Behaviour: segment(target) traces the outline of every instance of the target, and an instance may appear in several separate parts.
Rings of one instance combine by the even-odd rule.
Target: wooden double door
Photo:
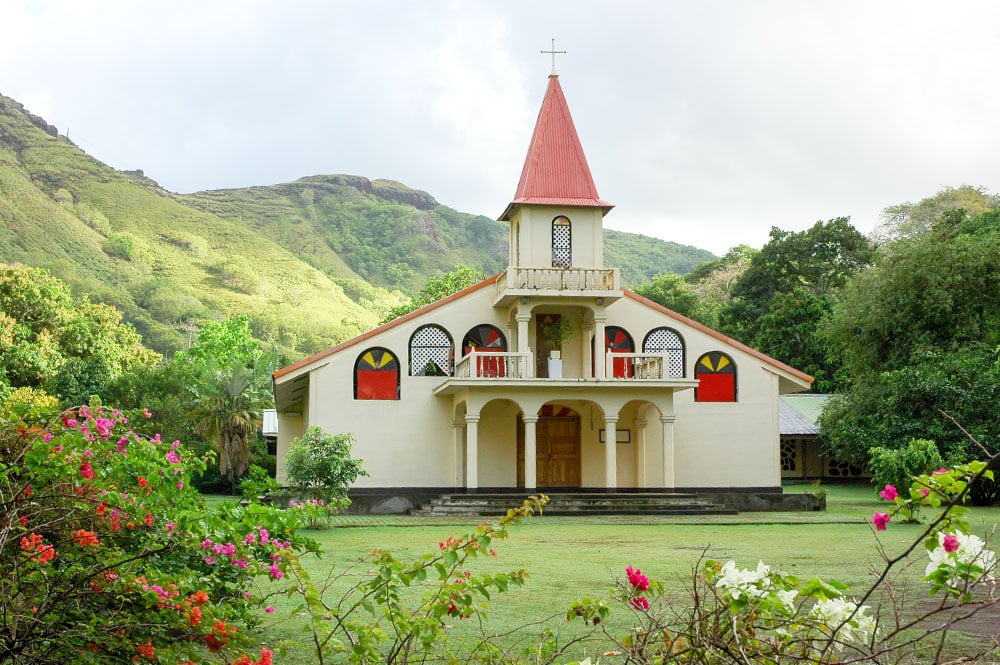
[[[536,425],[536,487],[579,487],[581,483],[580,460],[580,415],[572,416],[541,416]],[[524,423],[518,415],[517,440],[517,487],[524,487]]]

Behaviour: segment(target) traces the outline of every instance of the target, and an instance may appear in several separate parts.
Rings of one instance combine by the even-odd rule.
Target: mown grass
[[[682,602],[700,558],[733,559],[742,567],[753,567],[760,560],[805,579],[814,576],[846,582],[857,596],[874,580],[873,571],[880,567],[881,559],[867,517],[884,505],[870,486],[825,486],[828,495],[828,511],[817,513],[744,513],[734,516],[700,517],[617,517],[603,518],[532,517],[513,530],[510,539],[496,544],[498,556],[481,558],[473,563],[477,573],[525,568],[531,574],[527,585],[492,599],[487,629],[492,633],[511,633],[510,639],[534,640],[540,630],[528,623],[565,613],[570,602],[583,596],[604,597],[629,564],[664,582],[670,595]],[[322,545],[324,557],[305,560],[314,581],[344,574],[332,584],[330,599],[371,572],[364,560],[373,550],[385,548],[406,561],[437,549],[438,540],[470,531],[479,520],[472,518],[427,519],[404,516],[343,516],[334,517],[326,529],[307,532]],[[272,601],[278,611],[265,617],[265,625],[257,637],[269,646],[285,646],[282,663],[314,663],[303,619],[291,616],[299,600],[278,597]],[[895,524],[880,537],[890,555],[901,551],[922,533],[921,525]],[[1000,508],[976,508],[971,515],[975,532],[992,532],[1000,521]],[[917,550],[914,564],[903,574],[903,581],[919,590],[913,597],[922,598],[923,550]],[[469,622],[455,622],[451,636],[460,639],[474,636],[480,627]],[[627,630],[631,622],[627,611],[617,609],[609,625],[614,632]],[[957,635],[955,653],[961,653],[982,638]],[[785,491],[814,491],[814,487],[800,486]]]

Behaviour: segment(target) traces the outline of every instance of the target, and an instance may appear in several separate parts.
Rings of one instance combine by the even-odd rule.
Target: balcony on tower
[[[612,268],[534,268],[511,266],[496,280],[496,292],[493,303],[497,307],[509,306],[522,297],[570,297],[603,298],[605,303],[609,304],[623,296],[619,270]]]

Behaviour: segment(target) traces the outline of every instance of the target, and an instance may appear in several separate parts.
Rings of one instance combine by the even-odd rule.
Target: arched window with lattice
[[[564,216],[558,216],[552,220],[552,266],[558,268],[570,268],[572,264],[572,232],[570,220]]]
[[[428,324],[417,329],[410,338],[409,349],[409,375],[414,376],[453,376],[453,363],[454,357],[452,339],[446,330],[437,324]]]
[[[647,334],[643,343],[643,353],[666,354],[666,376],[674,378],[683,378],[685,374],[685,354],[683,338],[676,330],[666,327],[659,327],[652,330]]]
[[[719,351],[713,351],[700,356],[695,365],[695,377],[698,381],[698,386],[695,390],[695,402],[737,402],[737,368],[729,356]]]
[[[400,400],[400,368],[399,363],[395,355],[387,349],[379,347],[373,347],[362,352],[356,360],[354,370],[354,397],[358,400]]]

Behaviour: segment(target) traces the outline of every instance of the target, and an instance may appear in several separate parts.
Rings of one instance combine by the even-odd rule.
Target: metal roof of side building
[[[799,394],[797,395],[784,395],[779,397],[779,410],[780,434],[789,436],[798,435],[818,435],[820,430],[817,423],[826,402],[831,396],[830,394]]]

